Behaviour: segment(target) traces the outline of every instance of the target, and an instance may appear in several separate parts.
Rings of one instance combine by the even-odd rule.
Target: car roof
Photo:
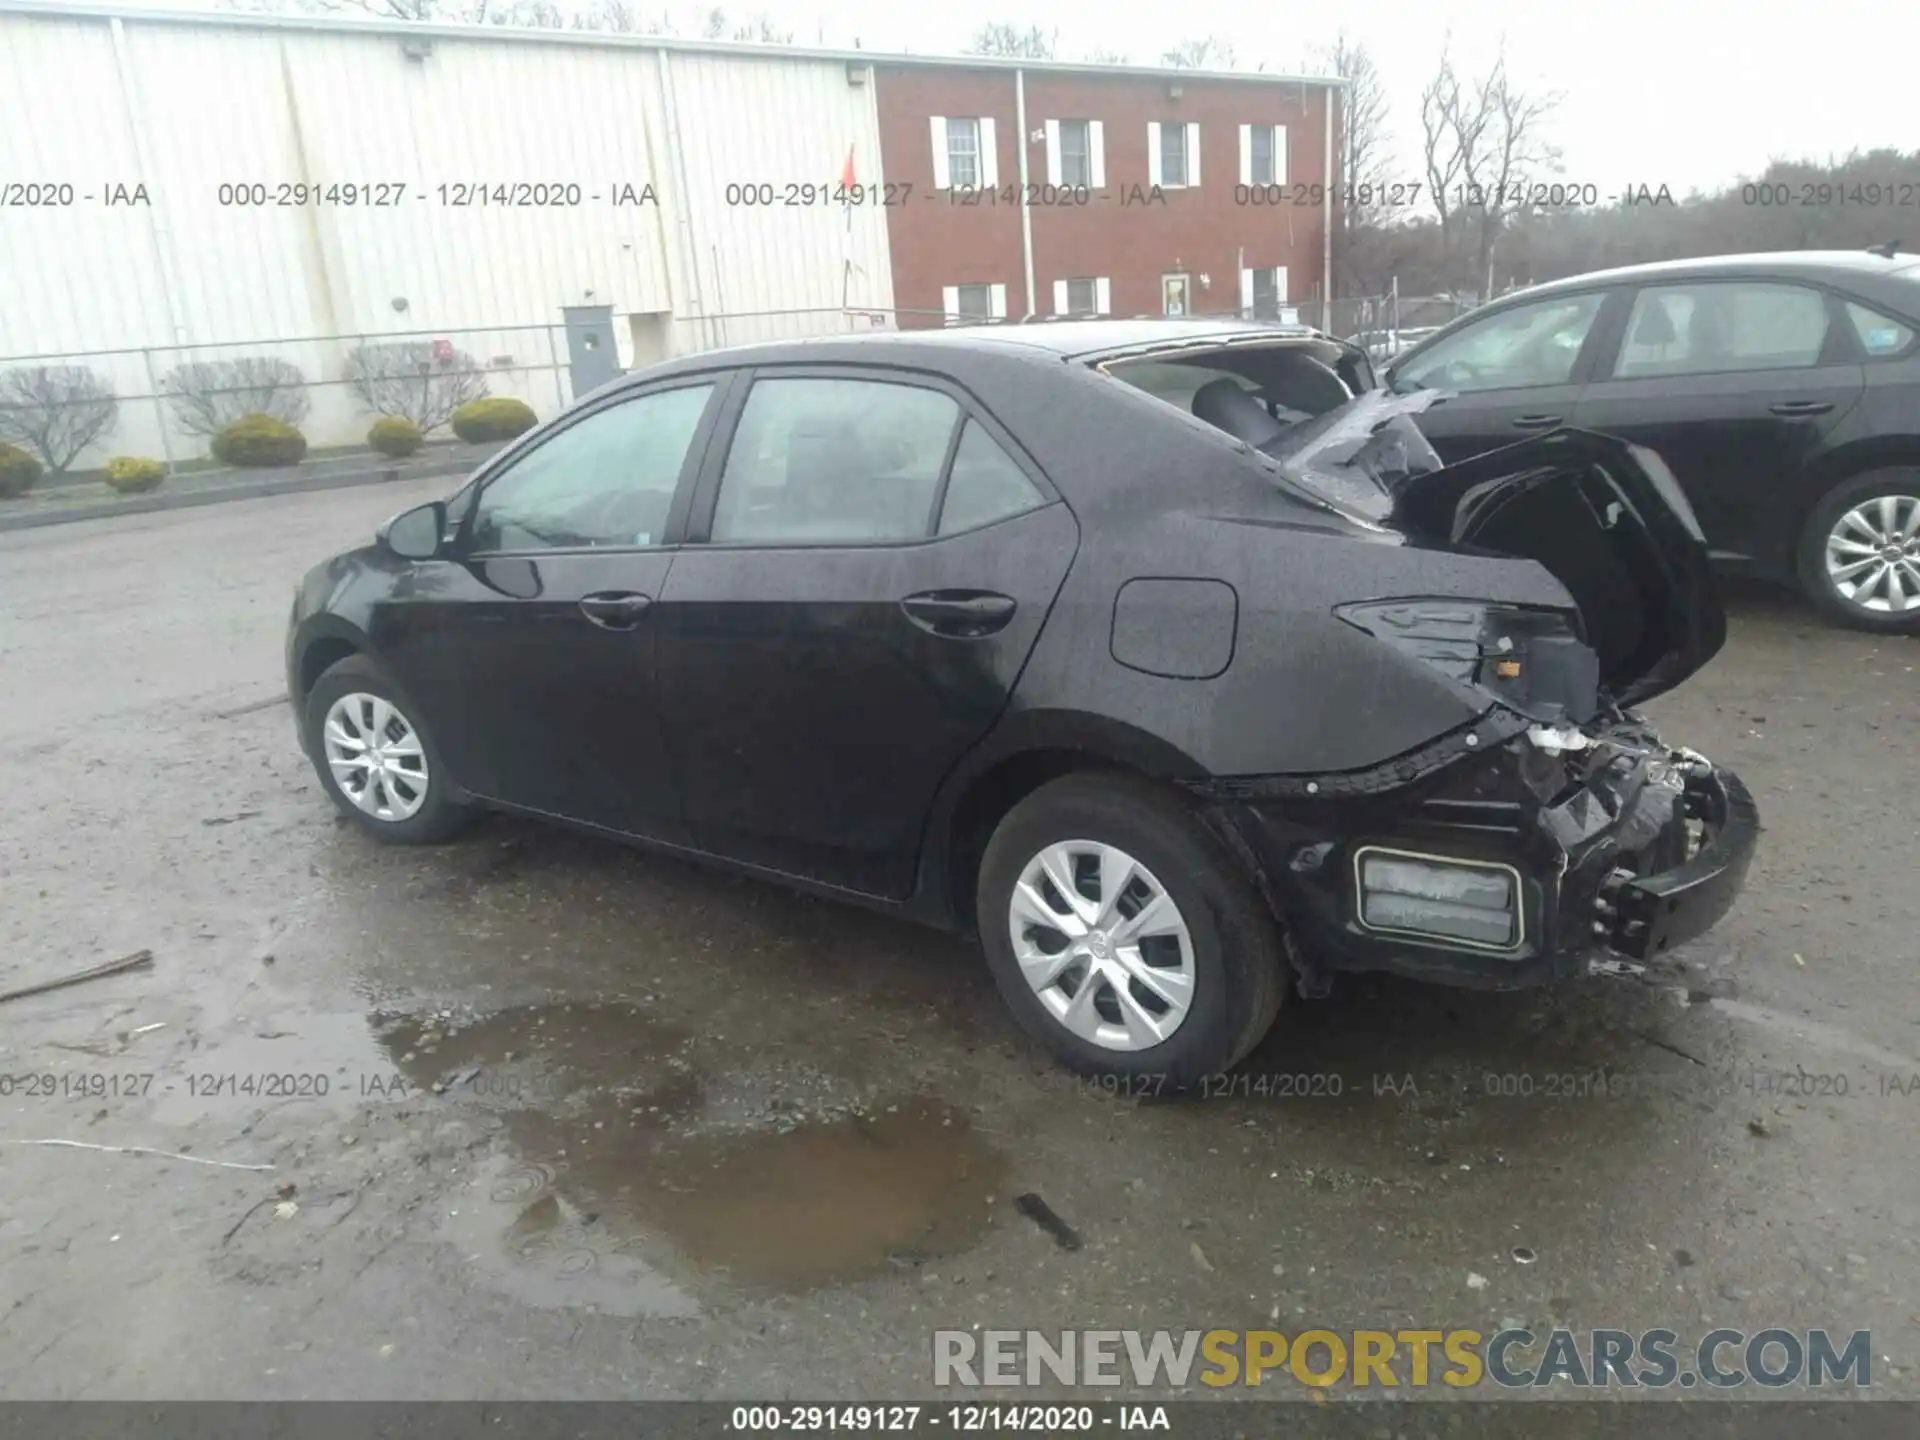
[[[1907,279],[1920,278],[1920,256],[1897,254],[1891,258],[1867,251],[1787,251],[1684,258],[1610,268],[1543,283],[1497,298],[1496,304],[1524,296],[1534,298],[1625,282],[1704,277],[1779,276],[1838,281],[1878,280],[1911,271]]]
[[[1143,317],[1131,319],[1074,319],[1051,323],[985,323],[809,337],[717,348],[677,357],[630,373],[625,379],[636,384],[681,372],[777,363],[851,363],[887,360],[905,364],[932,363],[964,353],[1034,360],[1088,360],[1212,341],[1237,339],[1344,345],[1312,327],[1224,317]]]

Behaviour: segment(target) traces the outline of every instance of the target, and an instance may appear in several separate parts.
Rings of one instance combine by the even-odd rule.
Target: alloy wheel
[[[1055,1021],[1080,1038],[1109,1051],[1138,1051],[1163,1043],[1179,1028],[1191,1010],[1196,976],[1191,932],[1170,893],[1144,865],[1118,847],[1095,841],[1068,840],[1048,846],[1030,859],[1014,888],[1008,911],[1013,950],[1022,974]]]
[[[1862,610],[1879,614],[1904,614],[1920,610],[1920,496],[1892,494],[1867,499],[1838,517],[1824,545],[1828,579],[1840,596]]]
[[[381,821],[400,822],[415,816],[428,794],[428,768],[420,735],[404,714],[387,699],[363,692],[344,695],[328,709],[322,735],[327,765],[338,787],[357,808]]]

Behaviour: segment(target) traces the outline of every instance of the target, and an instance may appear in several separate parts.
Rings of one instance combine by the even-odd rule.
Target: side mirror
[[[444,548],[447,508],[444,502],[434,501],[403,512],[386,522],[377,533],[377,543],[391,553],[403,559],[426,560],[437,558]]]

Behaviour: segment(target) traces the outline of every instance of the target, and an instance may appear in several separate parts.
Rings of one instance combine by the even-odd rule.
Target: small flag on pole
[[[843,189],[852,190],[856,185],[854,158],[854,147],[850,146],[847,158],[843,170],[840,183]]]

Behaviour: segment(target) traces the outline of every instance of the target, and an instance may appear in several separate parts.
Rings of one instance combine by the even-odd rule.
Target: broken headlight
[[[1441,600],[1387,600],[1335,606],[1335,613],[1343,620],[1408,655],[1437,668],[1456,681],[1490,695],[1530,719],[1584,724],[1599,710],[1599,660],[1565,612],[1469,601]]]
[[[1509,865],[1367,846],[1354,855],[1357,911],[1360,922],[1367,929],[1474,947],[1507,950],[1517,948],[1523,939],[1519,876]]]

